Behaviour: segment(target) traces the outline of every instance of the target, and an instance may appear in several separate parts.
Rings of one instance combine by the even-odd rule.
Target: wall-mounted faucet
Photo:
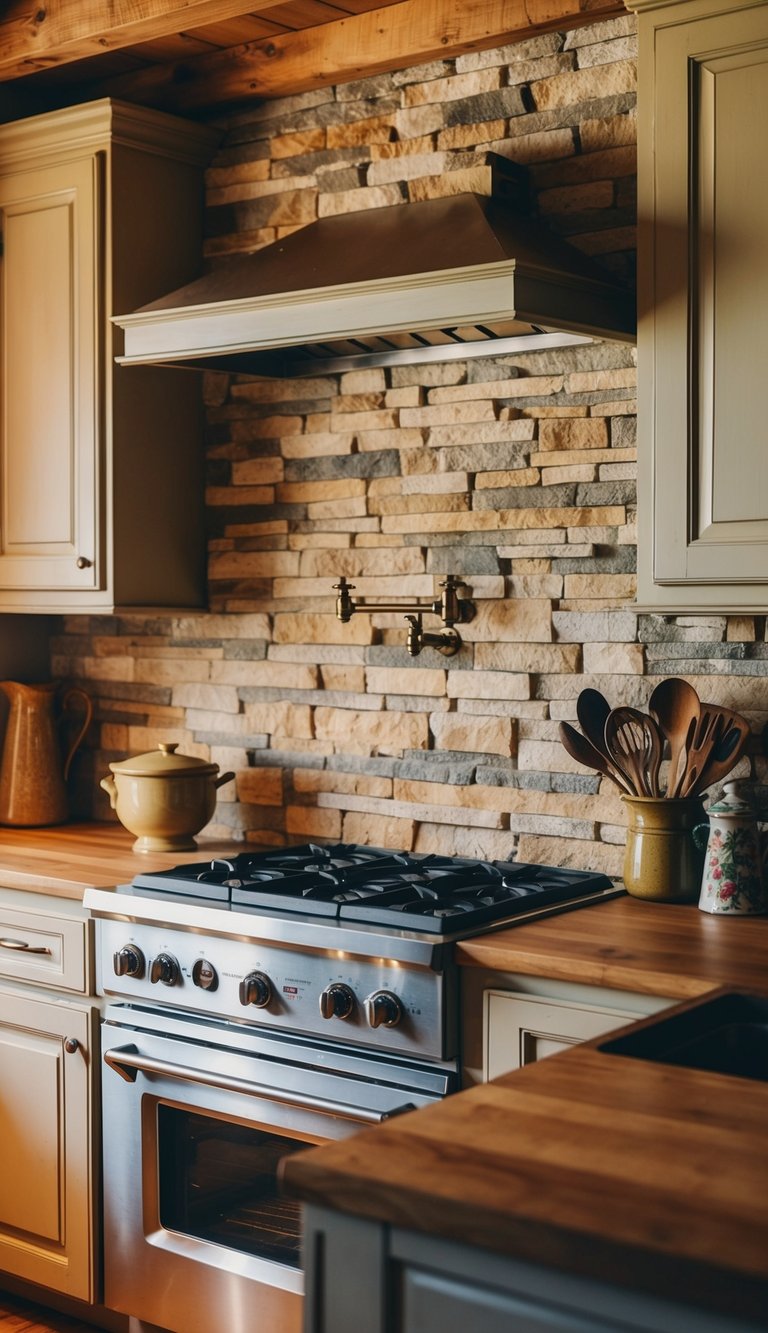
[[[433,647],[446,656],[454,656],[461,646],[461,639],[454,627],[456,623],[469,623],[476,614],[475,604],[470,598],[460,596],[458,590],[467,586],[461,579],[449,574],[439,586],[443,590],[441,597],[430,603],[417,603],[409,605],[401,603],[373,602],[352,598],[351,593],[356,585],[349,584],[343,575],[333,587],[338,593],[336,604],[336,615],[343,622],[347,623],[355,612],[402,612],[409,623],[407,638],[407,650],[413,656],[419,655],[423,647]],[[445,629],[438,632],[423,631],[421,618],[425,614],[433,614],[440,617]]]

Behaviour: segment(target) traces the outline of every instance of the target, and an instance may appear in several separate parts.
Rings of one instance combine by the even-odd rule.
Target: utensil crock
[[[136,852],[177,851],[195,850],[195,836],[212,817],[215,810],[217,789],[236,776],[231,772],[219,775],[219,765],[195,757],[175,754],[177,743],[160,743],[158,750],[110,764],[111,775],[102,779],[100,785],[109,795],[111,805],[124,827],[138,836],[134,846]]]
[[[628,824],[623,877],[626,890],[631,896],[661,902],[695,902],[699,896],[704,855],[694,839],[693,830],[705,820],[702,803],[698,798],[678,799],[642,797],[623,795],[621,799],[627,807]]]

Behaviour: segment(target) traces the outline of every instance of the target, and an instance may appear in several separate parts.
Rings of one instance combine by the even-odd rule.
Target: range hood
[[[323,218],[254,253],[235,260],[131,314],[114,319],[126,336],[121,364],[165,364],[273,377],[307,375],[367,367],[498,355],[607,338],[634,342],[634,298],[576,249],[554,236],[529,211],[526,172],[505,160],[489,154],[486,193],[467,193]]]

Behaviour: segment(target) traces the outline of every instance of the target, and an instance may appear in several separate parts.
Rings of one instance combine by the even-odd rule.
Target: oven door
[[[444,1095],[452,1086],[449,1073],[262,1034],[245,1027],[116,1004],[109,1009],[103,1027],[103,1099],[105,1299],[107,1306],[176,1333],[208,1333],[219,1326],[229,1333],[250,1333],[256,1325],[285,1333],[300,1333],[302,1292],[300,1204],[281,1194],[278,1177],[280,1160],[308,1145],[342,1137]]]

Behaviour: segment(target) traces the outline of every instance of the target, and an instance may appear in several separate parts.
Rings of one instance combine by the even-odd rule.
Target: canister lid
[[[176,753],[178,743],[161,742],[156,750],[109,764],[109,768],[113,773],[133,776],[162,777],[174,777],[187,775],[218,774],[219,765],[196,757]]]

